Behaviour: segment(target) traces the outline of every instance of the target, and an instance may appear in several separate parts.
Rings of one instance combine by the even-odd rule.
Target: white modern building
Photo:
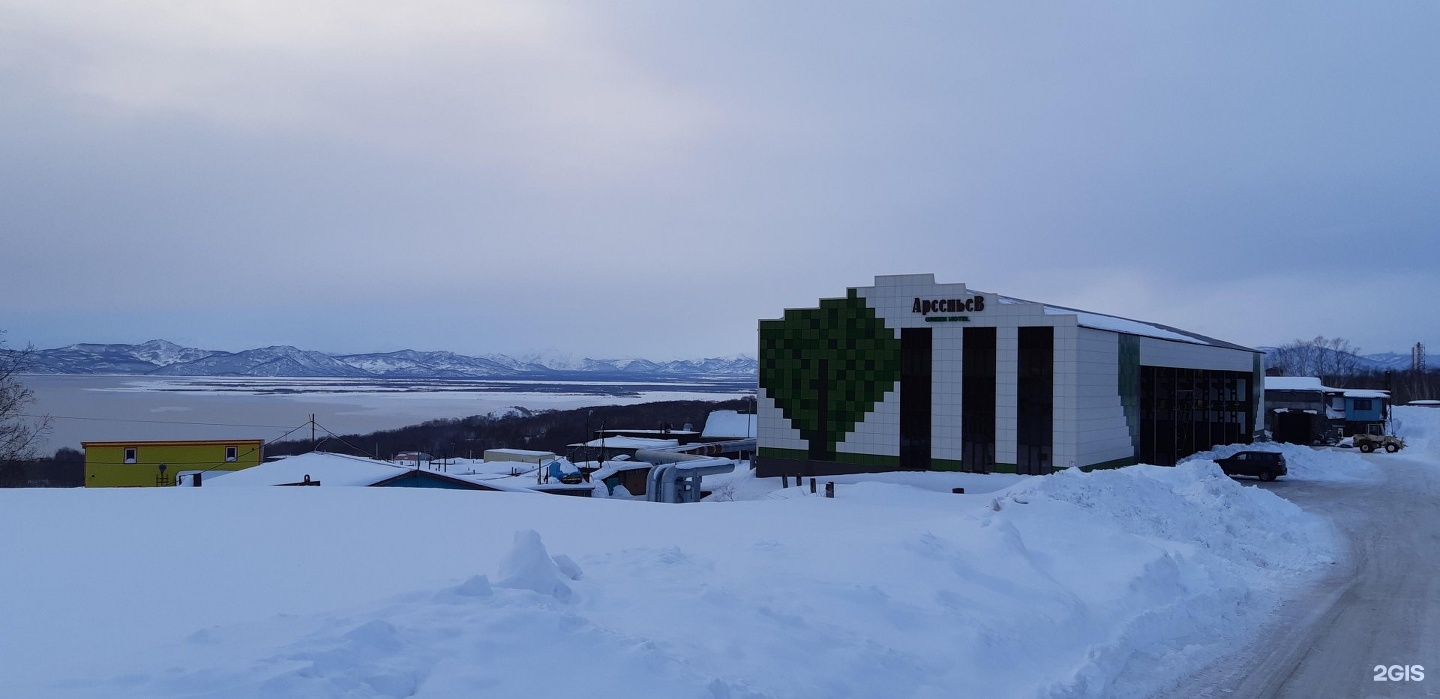
[[[1040,474],[1067,467],[1108,468],[1141,462],[1167,465],[1212,445],[1252,441],[1263,425],[1262,354],[1256,350],[1162,325],[1016,299],[955,284],[937,284],[932,274],[876,277],[874,286],[848,289],[844,298],[822,299],[816,308],[786,310],[782,319],[760,321],[759,376],[758,475],[819,475],[887,470],[952,470]]]

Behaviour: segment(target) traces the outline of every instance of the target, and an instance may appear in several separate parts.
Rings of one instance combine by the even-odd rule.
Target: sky
[[[229,1],[199,3],[0,0],[0,327],[9,346],[168,341],[222,351],[283,344],[324,351],[448,350],[468,354],[562,350],[581,356],[673,358],[755,353],[757,323],[888,274],[932,273],[943,283],[1171,325],[1254,347],[1321,335],[1346,338],[1366,352],[1407,351],[1417,340],[1440,350],[1433,300],[1440,276],[1440,8],[1429,2],[1146,3],[982,2],[823,3]]]

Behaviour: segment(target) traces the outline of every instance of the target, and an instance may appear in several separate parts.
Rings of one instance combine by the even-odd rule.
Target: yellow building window
[[[225,462],[233,462],[237,460],[238,454],[237,455],[238,449],[234,446],[227,446],[225,449]]]
[[[137,463],[137,448],[129,447],[124,450],[124,463],[129,464]]]

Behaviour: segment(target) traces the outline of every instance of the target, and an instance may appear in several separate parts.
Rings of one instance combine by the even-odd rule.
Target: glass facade
[[[963,364],[961,421],[962,425],[962,469],[969,472],[988,473],[995,471],[996,457],[996,329],[992,327],[970,327],[963,330]]]
[[[901,362],[899,448],[900,468],[908,470],[929,470],[931,466],[932,384],[932,330],[928,328],[905,328],[901,335]]]
[[[1140,366],[1140,402],[1141,416],[1140,443],[1138,456],[1139,462],[1160,465],[1173,465],[1181,458],[1216,445],[1251,442],[1251,417],[1255,412],[1251,372],[1223,371],[1147,366]]]
[[[1054,382],[1054,327],[1022,327],[1018,329],[1017,420],[1017,473],[1041,476],[1053,472]]]

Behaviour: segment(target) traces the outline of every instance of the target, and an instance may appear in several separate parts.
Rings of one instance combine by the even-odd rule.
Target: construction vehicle
[[[1373,423],[1366,426],[1366,432],[1357,434],[1352,437],[1352,442],[1354,446],[1364,453],[1370,453],[1378,449],[1382,449],[1388,453],[1394,453],[1405,447],[1404,441],[1392,434],[1385,434],[1384,425],[1377,423]]]

